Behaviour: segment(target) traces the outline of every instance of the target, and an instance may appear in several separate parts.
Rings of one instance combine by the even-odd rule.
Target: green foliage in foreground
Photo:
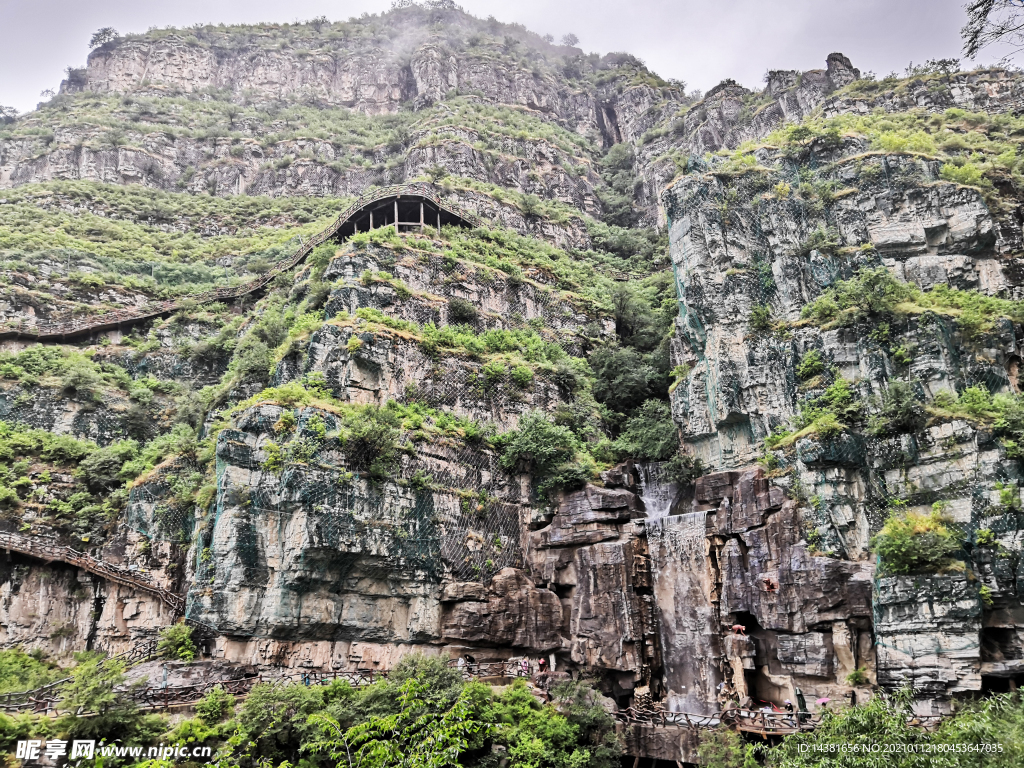
[[[215,689],[196,705],[196,716],[171,726],[164,717],[142,714],[113,690],[124,683],[124,667],[84,653],[64,690],[63,707],[96,717],[0,716],[0,749],[22,738],[89,738],[145,747],[159,742],[211,746],[215,768],[249,768],[288,765],[316,768],[357,765],[378,767],[417,766],[424,768],[561,768],[615,768],[622,754],[613,719],[601,706],[599,695],[585,682],[566,682],[552,689],[552,704],[540,704],[522,680],[500,692],[480,682],[464,683],[459,673],[440,659],[409,655],[396,666],[388,679],[357,689],[340,680],[326,685],[260,684],[238,705],[222,689]],[[730,730],[703,732],[699,749],[704,766],[716,768],[868,768],[925,768],[1012,768],[1024,764],[1024,697],[1019,691],[961,704],[959,712],[932,732],[912,725],[911,692],[906,689],[891,695],[880,693],[865,705],[825,712],[816,730],[789,736],[774,748],[751,747]],[[119,758],[106,764],[117,766],[132,764]]]
[[[786,738],[779,747],[767,752],[765,764],[771,768],[1012,768],[1024,764],[1024,700],[1019,692],[999,695],[968,704],[954,717],[943,722],[937,731],[932,733],[908,724],[912,717],[909,692],[902,691],[892,696],[878,695],[865,705],[824,714],[821,724],[812,732],[799,734]],[[739,768],[738,764],[722,764],[721,768]],[[841,751],[852,746],[864,752]],[[991,751],[983,751],[987,744]]]
[[[494,727],[473,717],[473,689],[465,688],[451,707],[443,712],[430,711],[425,700],[427,686],[415,678],[409,678],[399,687],[398,710],[391,714],[375,716],[344,731],[338,721],[327,713],[313,713],[308,722],[319,729],[320,737],[303,745],[302,749],[316,755],[327,754],[336,765],[356,759],[358,765],[368,768],[388,768],[401,765],[411,768],[443,768],[454,764],[473,740],[490,735]]]
[[[386,768],[393,766],[496,768],[500,759],[492,744],[503,750],[509,768],[615,768],[621,750],[614,734],[614,721],[600,705],[596,694],[586,683],[566,683],[553,690],[554,705],[541,705],[521,681],[499,694],[480,682],[464,683],[458,672],[439,659],[411,656],[399,663],[387,679],[357,690],[342,680],[323,686],[261,684],[253,689],[232,720],[216,722],[229,713],[227,707],[203,700],[203,717],[183,722],[164,738],[210,744],[220,748],[215,763],[220,768],[288,763],[315,767],[359,765]]]
[[[0,693],[30,690],[42,686],[66,676],[66,672],[52,664],[48,663],[37,653],[27,654],[19,648],[0,650]]]

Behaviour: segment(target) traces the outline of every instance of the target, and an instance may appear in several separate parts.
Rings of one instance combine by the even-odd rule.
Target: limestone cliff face
[[[592,671],[622,707],[654,701],[669,710],[705,714],[756,701],[864,700],[878,686],[916,685],[921,712],[946,711],[951,697],[1024,674],[1019,459],[985,420],[940,409],[900,431],[871,429],[885,394],[898,379],[929,405],[982,383],[990,393],[1017,393],[1024,329],[1007,317],[969,327],[961,307],[904,307],[897,322],[818,322],[804,310],[840,283],[873,268],[922,290],[970,290],[989,298],[1024,300],[1022,213],[1008,176],[983,189],[949,181],[957,175],[928,152],[880,150],[866,138],[840,133],[759,148],[743,161],[711,154],[811,117],[957,108],[1010,112],[1020,99],[1021,77],[999,70],[951,75],[943,81],[868,84],[845,56],[832,53],[821,71],[771,71],[761,93],[726,81],[698,99],[652,77],[634,60],[587,71],[585,57],[527,36],[457,42],[418,20],[391,40],[304,29],[286,43],[155,33],[103,46],[66,84],[53,108],[95,102],[128,127],[111,137],[108,124],[68,119],[46,136],[16,132],[0,141],[0,188],[70,178],[210,195],[342,196],[427,175],[448,202],[505,229],[572,251],[551,259],[591,258],[610,185],[601,150],[622,143],[634,149],[634,218],[667,227],[680,311],[670,343],[678,380],[671,391],[671,412],[686,453],[701,460],[705,474],[686,485],[668,480],[669,467],[626,460],[571,491],[540,499],[523,467],[504,466],[483,435],[513,430],[530,410],[562,418],[592,371],[580,357],[615,335],[615,321],[587,290],[542,268],[461,252],[458,241],[434,241],[428,228],[407,239],[365,235],[269,286],[262,304],[238,303],[218,317],[182,314],[126,341],[119,329],[88,351],[101,370],[132,382],[93,398],[55,378],[0,378],[0,418],[108,444],[187,419],[217,439],[202,492],[181,488],[199,460],[188,454],[165,460],[131,485],[123,513],[102,541],[82,541],[96,555],[186,596],[186,617],[207,637],[208,656],[268,668],[385,670],[411,651],[489,661],[531,656],[553,657],[555,678],[568,668]],[[127,587],[13,554],[0,569],[0,643],[31,643],[61,656],[87,646],[118,652],[173,620],[164,605]],[[100,305],[129,308],[150,300],[137,282],[97,286],[98,260],[77,288],[60,251],[13,270],[0,302],[0,320],[32,324]],[[964,539],[963,570],[912,576],[879,575],[869,542],[894,507],[927,513],[938,502]],[[350,408],[388,405],[405,420],[384,471],[348,448]],[[319,290],[322,300],[267,342],[244,376],[214,351],[242,343],[276,302],[293,308]],[[808,428],[809,411],[842,379],[860,409],[829,429]],[[480,337],[496,331],[536,331],[536,359],[483,355]],[[15,524],[49,527],[47,504],[75,481],[70,471],[53,475]],[[216,220],[154,219],[176,234],[235,235]],[[298,105],[338,119],[318,135],[301,133],[286,109]],[[128,215],[57,195],[39,204],[69,214]],[[169,93],[189,107],[156,131],[153,113]],[[189,112],[210,105],[219,117],[206,132],[185,130]],[[275,226],[294,228],[309,221],[278,212]],[[146,394],[131,386],[152,375],[163,383]],[[439,328],[473,340],[432,342]],[[150,405],[147,424],[137,423],[139,395]],[[349,120],[358,125],[342,139],[330,133]],[[233,253],[216,263],[232,278]]]
[[[811,431],[780,450],[765,449],[765,439],[791,426],[825,385],[797,367],[811,353],[821,356],[824,371],[847,380],[864,403],[877,402],[893,380],[911,381],[924,401],[980,383],[992,392],[1017,392],[1020,326],[1000,318],[980,337],[971,335],[953,316],[912,312],[898,327],[809,322],[802,310],[831,287],[862,269],[880,268],[926,291],[937,286],[1019,298],[1018,223],[1001,208],[991,209],[978,190],[941,180],[936,163],[903,155],[868,153],[858,141],[846,139],[841,147],[811,149],[842,192],[822,211],[765,191],[778,182],[720,172],[714,165],[686,176],[664,194],[681,309],[675,354],[692,369],[673,394],[673,413],[686,443],[710,466],[728,471],[764,461],[791,498],[769,517],[737,517],[736,499],[707,526],[712,542],[739,533],[715,558],[723,573],[719,611],[755,629],[755,651],[746,639],[728,638],[724,656],[769,658],[764,686],[808,688],[807,678],[829,677],[841,666],[873,666],[863,642],[875,642],[878,682],[893,688],[909,680],[921,690],[923,711],[944,707],[950,694],[983,688],[983,676],[1006,676],[1020,653],[1017,582],[1014,571],[1020,466],[989,427],[952,417],[893,436],[861,426],[822,437]],[[977,575],[872,578],[868,545],[894,503],[927,513],[934,502],[944,506],[965,541],[977,530],[992,528],[1007,560],[996,567],[987,546],[974,549],[966,564]],[[799,579],[798,604],[789,603],[783,572],[761,562],[764,556],[809,574]],[[781,156],[769,149],[757,151],[759,167],[781,170]],[[838,242],[815,248],[812,234],[830,228]],[[972,578],[982,579],[994,598],[983,604]],[[727,573],[741,564],[747,579],[731,584]],[[773,318],[759,329],[750,318],[758,310]],[[769,595],[755,586],[765,578],[778,587]],[[1010,501],[992,502],[1005,483]],[[810,542],[833,559],[809,555]]]

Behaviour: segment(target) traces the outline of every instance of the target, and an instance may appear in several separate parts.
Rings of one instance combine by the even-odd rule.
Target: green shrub
[[[96,393],[102,382],[102,378],[96,370],[92,363],[84,359],[77,359],[69,363],[64,370],[61,380],[62,387],[65,391],[74,393],[79,396],[87,396]]]
[[[678,452],[679,446],[678,428],[672,418],[671,409],[666,402],[655,400],[648,400],[626,421],[622,432],[614,444],[615,449],[624,456],[646,461],[663,461],[669,459]]]
[[[986,529],[978,529],[975,533],[975,544],[979,546],[993,546],[997,544],[997,539],[994,533],[990,529],[984,528]]]
[[[618,412],[627,412],[639,406],[647,400],[658,395],[659,385],[665,378],[649,361],[640,350],[609,343],[597,349],[591,355],[588,362],[594,374],[593,395],[597,401]]]
[[[824,360],[820,352],[815,349],[811,349],[802,357],[796,368],[796,373],[799,379],[806,381],[820,375],[824,372]]]
[[[399,457],[398,441],[400,434],[400,419],[394,411],[372,405],[364,405],[356,408],[344,415],[338,437],[351,469],[365,471],[372,479],[379,480],[389,477],[394,469]]]
[[[108,491],[119,485],[126,479],[122,471],[127,464],[138,457],[138,443],[132,439],[115,443],[95,451],[81,461],[76,472],[76,477],[84,482],[90,490],[95,492]]]
[[[582,444],[570,428],[553,424],[543,412],[533,410],[521,417],[518,429],[495,436],[491,441],[500,452],[499,464],[508,472],[528,471],[532,475],[538,495],[545,495],[557,489],[569,490],[580,486],[592,478],[597,468],[593,458],[584,452]]]
[[[192,638],[192,627],[183,623],[177,623],[161,630],[157,647],[157,653],[165,658],[184,661],[193,661],[196,656],[197,650]]]
[[[959,548],[958,536],[947,525],[951,522],[938,508],[927,514],[897,509],[892,512],[881,530],[871,539],[871,546],[881,558],[881,567],[885,573],[898,575],[922,572],[933,572],[951,564],[951,557]]]
[[[524,365],[516,365],[511,372],[511,377],[516,386],[522,389],[526,389],[532,384],[534,376],[532,369]]]
[[[29,654],[18,648],[0,650],[0,693],[28,690],[42,686],[61,678],[66,677],[67,673],[55,666],[42,660],[42,654],[37,652]]]
[[[460,325],[464,324],[471,325],[479,319],[479,312],[475,306],[467,300],[460,298],[453,298],[448,300],[448,325]]]
[[[795,421],[798,431],[811,426],[820,437],[826,437],[845,429],[849,423],[857,422],[862,417],[862,403],[857,397],[850,381],[840,378],[830,385],[821,396],[800,405],[800,414]]]
[[[879,413],[872,415],[869,421],[869,431],[875,435],[883,435],[916,432],[924,427],[926,420],[926,413],[923,401],[918,398],[914,386],[910,383],[898,380],[891,380],[883,394]]]
[[[274,363],[272,351],[265,342],[250,334],[238,344],[233,358],[230,365],[231,370],[243,379],[250,379],[262,382],[269,381],[271,367]]]
[[[970,186],[981,186],[983,179],[982,171],[972,163],[968,162],[960,166],[950,163],[943,164],[940,170],[940,177],[944,180],[963,185]]]
[[[233,710],[234,704],[234,697],[226,692],[222,687],[218,685],[212,689],[195,705],[196,716],[208,726],[212,726]]]
[[[846,676],[845,680],[848,685],[853,686],[862,686],[869,683],[869,679],[864,667],[857,667]]]
[[[754,768],[759,764],[754,756],[756,752],[754,745],[745,743],[740,733],[725,728],[700,731],[698,753],[701,764],[710,768]]]
[[[117,689],[125,683],[125,664],[122,660],[103,659],[102,654],[86,653],[75,654],[76,665],[71,672],[71,679],[60,688],[60,709],[66,713],[57,722],[57,728],[72,739],[117,739],[123,744],[143,744],[156,737],[164,728],[153,729],[154,719],[158,724],[161,719],[142,716],[133,702],[118,694]],[[81,717],[90,712],[91,717]]]
[[[774,321],[771,307],[764,305],[756,305],[752,310],[748,320],[748,327],[751,333],[757,335],[763,334],[771,331],[774,326]]]
[[[827,253],[833,253],[840,246],[840,238],[838,230],[834,228],[819,227],[808,235],[808,237],[798,246],[798,253],[801,255],[806,255],[815,250]]]
[[[915,287],[899,280],[885,267],[861,269],[852,279],[840,281],[812,303],[804,306],[800,315],[821,324],[847,324],[871,317],[883,316],[892,313],[900,303],[914,299],[919,292]]]

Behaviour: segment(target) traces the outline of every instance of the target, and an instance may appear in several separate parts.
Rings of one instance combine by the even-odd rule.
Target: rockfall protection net
[[[126,524],[150,537],[194,542],[192,596],[215,596],[226,575],[214,552],[227,547],[246,584],[267,585],[276,569],[288,569],[291,590],[313,589],[323,574],[354,583],[357,579],[485,582],[501,568],[523,566],[521,536],[531,508],[520,501],[519,481],[501,470],[492,451],[448,433],[423,439],[408,429],[400,434],[401,458],[386,477],[367,482],[374,451],[361,456],[339,438],[342,417],[316,409],[257,406],[233,418],[233,428],[220,435],[215,471],[218,487],[207,511],[182,502],[193,467],[183,464],[167,473],[173,481],[157,478],[136,487]],[[451,320],[449,299],[480,303],[480,313],[462,321],[478,335],[491,329],[539,331],[546,344],[527,381],[510,366],[486,367],[484,351],[423,353],[416,342],[380,326],[350,329],[326,342],[336,354],[352,336],[368,339],[387,334],[400,348],[396,355],[422,354],[428,371],[392,398],[383,385],[378,399],[430,406],[444,419],[469,418],[484,424],[502,415],[506,422],[533,407],[549,408],[573,401],[573,373],[564,366],[590,342],[576,332],[593,338],[602,334],[596,313],[556,289],[557,279],[537,269],[521,277],[442,253],[411,253],[370,246],[360,253],[343,252],[323,278],[334,283],[325,307],[327,320],[363,306],[419,326]],[[316,373],[307,348],[280,363],[273,384],[280,385]],[[258,451],[272,439],[285,455],[279,466],[269,471],[243,443],[254,439]],[[297,531],[304,541],[298,560],[281,563],[276,543]],[[376,278],[383,271],[424,288],[411,297],[395,296],[388,280]],[[334,397],[348,398],[347,382],[327,381]],[[283,431],[278,423],[286,410],[296,422],[293,432]],[[372,370],[377,364],[371,354],[361,353],[360,370]],[[140,374],[147,369],[145,358],[133,362]],[[306,267],[295,278],[300,284],[310,276]],[[193,599],[187,615],[198,618]],[[362,278],[367,268],[375,275],[370,282]]]
[[[820,295],[839,280],[853,278],[861,267],[892,266],[902,258],[899,252],[861,248],[855,214],[839,202],[850,186],[869,187],[881,198],[921,192],[939,179],[939,163],[911,156],[873,155],[860,157],[857,175],[851,176],[849,158],[823,158],[813,151],[794,159],[780,153],[769,159],[773,171],[727,172],[719,159],[689,158],[690,177],[664,196],[671,222],[680,222],[684,216],[719,261],[735,294],[743,294],[750,308],[767,308],[769,321],[761,331],[747,330],[750,365],[782,366],[786,371],[787,396],[795,409],[789,421],[773,422],[758,416],[749,423],[754,443],[778,429],[793,430],[801,405],[812,405],[845,371],[858,397],[875,411],[891,380],[907,381],[923,404],[942,387],[952,388],[954,397],[969,387],[982,386],[991,394],[1012,392],[1007,369],[988,357],[987,350],[966,348],[954,317],[933,312],[888,319],[885,327],[877,317],[831,336],[832,343],[857,346],[859,372],[851,377],[847,350],[829,346],[822,334],[780,326],[774,322]],[[795,473],[785,477],[801,447],[765,452],[764,461],[816,516],[816,547],[840,556],[851,555],[849,532],[858,508],[862,508],[874,534],[893,510],[940,505],[964,545],[966,558],[980,528],[1017,538],[1024,525],[1020,510],[999,503],[999,484],[1014,491],[1022,476],[1016,461],[999,462],[990,428],[975,431],[962,421],[951,421],[931,427],[924,440],[920,431],[871,435],[866,419],[824,440],[823,458],[801,483]],[[738,309],[703,306],[702,276],[688,273],[677,260],[674,266],[681,311],[680,331],[699,356],[709,333],[701,317]],[[799,380],[794,366],[812,349],[823,357],[823,371],[811,382]],[[804,286],[804,296],[781,296],[777,278]],[[724,378],[717,359],[702,359],[712,383]],[[947,469],[930,476],[928,466],[938,462],[943,452],[949,460]]]

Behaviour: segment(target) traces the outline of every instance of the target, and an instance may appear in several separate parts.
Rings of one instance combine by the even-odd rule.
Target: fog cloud
[[[828,52],[844,52],[859,68],[881,75],[930,58],[959,57],[959,31],[965,20],[962,0],[739,0],[717,3],[695,0],[464,0],[463,7],[473,15],[520,23],[537,32],[560,36],[572,32],[586,52],[628,51],[645,60],[662,77],[684,79],[691,87],[705,90],[729,76],[752,88],[759,87],[767,69],[808,69],[822,67]],[[386,12],[391,0],[351,0],[341,3],[318,0],[294,0],[284,3],[261,0],[172,0],[160,3],[141,3],[136,0],[0,0],[0,102],[25,111],[34,107],[43,88],[57,88],[66,66],[82,66],[88,53],[88,39],[97,28],[111,26],[123,33],[144,31],[151,26],[187,26],[195,23],[290,22],[323,15],[338,21],[365,13]],[[982,60],[997,60],[1001,52],[992,50]]]

